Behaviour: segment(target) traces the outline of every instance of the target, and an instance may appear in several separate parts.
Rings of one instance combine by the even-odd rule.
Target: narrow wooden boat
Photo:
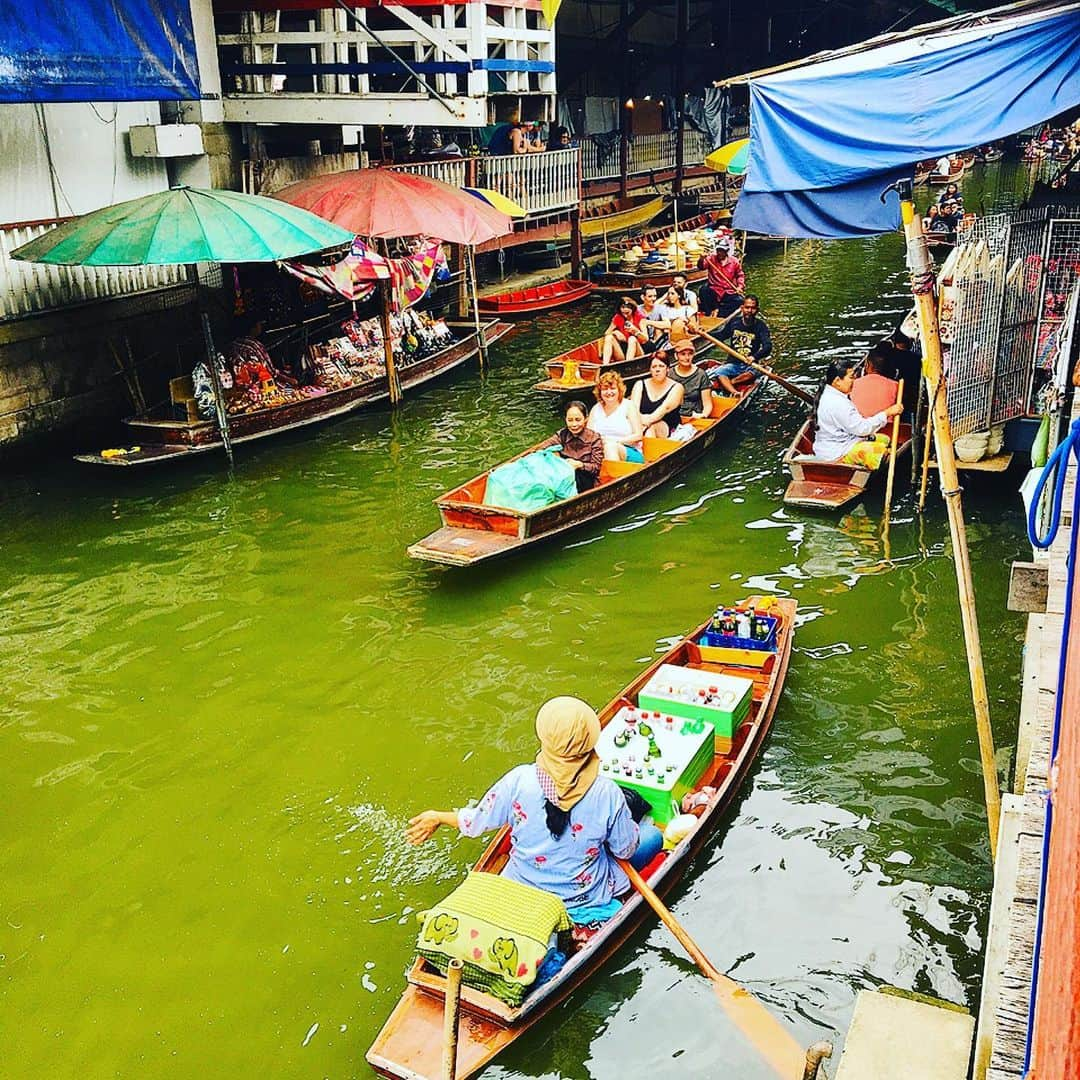
[[[626,382],[647,376],[651,360],[651,354],[629,360],[614,361],[606,365],[602,363],[604,337],[600,337],[570,350],[546,362],[547,378],[533,385],[534,390],[561,395],[592,392],[601,371],[609,370],[618,372]],[[724,321],[718,317],[698,316],[700,327],[707,332],[713,331]],[[711,343],[699,335],[691,334],[697,358],[711,348]]]
[[[604,463],[596,488],[530,512],[484,504],[488,471],[436,499],[443,526],[407,549],[412,558],[457,567],[471,566],[517,552],[607,514],[662,485],[710,449],[725,426],[766,380],[756,380],[731,397],[714,394],[711,418],[691,421],[696,433],[687,442],[646,437],[643,441],[644,464],[612,461]],[[510,459],[515,460],[539,449],[539,443]]]
[[[1004,156],[1004,151],[995,147],[994,149],[988,150],[984,155],[984,161],[987,163],[993,163],[1002,160]]]
[[[602,292],[625,292],[635,295],[646,285],[656,286],[661,292],[669,287],[677,274],[684,274],[690,284],[705,280],[707,273],[704,269],[698,270],[695,265],[681,272],[672,268],[650,270],[642,264],[641,268],[634,271],[608,271],[595,273],[593,280],[596,290]]]
[[[707,786],[715,788],[695,829],[658,864],[647,868],[647,880],[657,895],[666,895],[718,830],[728,807],[748,776],[771,728],[791,659],[797,604],[790,599],[777,599],[770,611],[779,622],[775,646],[760,665],[741,666],[747,659],[728,649],[704,650],[697,644],[708,624],[703,624],[654,662],[600,711],[600,722],[605,727],[624,706],[637,706],[639,694],[663,664],[753,680],[751,709],[726,750],[718,748],[694,790]],[[650,910],[638,893],[632,893],[616,916],[572,956],[556,977],[534,990],[515,1008],[484,992],[467,986],[462,988],[457,1067],[458,1080],[474,1076],[511,1043],[563,1003],[567,997],[597,972],[650,916]],[[445,978],[419,958],[407,973],[408,986],[365,1057],[379,1075],[407,1080],[437,1080],[441,1075],[442,1035]],[[475,870],[498,874],[507,859],[511,842],[508,828],[498,833],[477,862]]]
[[[479,307],[482,312],[502,317],[529,315],[570,305],[586,298],[593,290],[593,284],[588,281],[570,278],[538,286],[479,298]]]
[[[959,181],[962,177],[966,169],[965,163],[961,160],[960,162],[955,164],[947,176],[943,175],[935,169],[928,178],[928,184],[935,186],[940,186]]]
[[[167,415],[164,408],[127,419],[124,424],[137,445],[118,454],[90,453],[75,455],[75,460],[89,464],[125,467],[166,463],[224,449],[217,420],[179,420]],[[352,385],[274,407],[229,416],[230,442],[235,445],[273,436],[337,418],[389,398],[387,375],[383,373]],[[399,368],[402,391],[412,390],[459,367],[480,351],[474,324],[450,322],[449,326],[462,336],[445,348]],[[490,321],[480,325],[486,344],[491,344],[513,328],[509,323]]]
[[[809,418],[800,429],[782,459],[792,477],[782,500],[787,505],[829,510],[839,509],[861,496],[875,471],[862,467],[813,457],[814,422]],[[910,452],[912,439],[911,424],[902,421],[899,428],[898,458]],[[891,434],[892,422],[881,429],[882,433]],[[884,473],[884,465],[877,472]]]
[[[601,240],[606,236],[609,241],[656,218],[668,204],[662,196],[638,195],[613,199],[598,205],[588,206],[583,210],[581,220],[581,232],[583,240]],[[567,225],[565,233],[559,232],[556,237],[558,242],[570,242],[570,231]]]

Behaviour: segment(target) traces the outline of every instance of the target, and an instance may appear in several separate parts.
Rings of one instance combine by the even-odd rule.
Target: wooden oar
[[[802,1077],[806,1062],[806,1054],[786,1028],[742,985],[716,969],[678,921],[631,864],[626,860],[618,859],[619,864],[637,890],[690,956],[701,971],[712,983],[720,1004],[760,1054],[783,1080]]]
[[[791,393],[811,405],[815,405],[815,399],[812,395],[769,368],[759,364],[752,359],[742,354],[710,334],[700,329],[695,332],[731,356],[760,373],[768,376]]]
[[[892,437],[887,474],[883,526],[883,534],[887,539],[889,530],[891,513],[891,503],[897,453],[900,416],[898,412],[893,418]],[[898,383],[896,404],[901,404],[904,382],[901,378]]]

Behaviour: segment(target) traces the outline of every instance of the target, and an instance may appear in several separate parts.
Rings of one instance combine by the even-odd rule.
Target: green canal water
[[[784,510],[781,453],[803,416],[797,403],[773,387],[708,456],[664,490],[521,559],[469,574],[410,562],[404,547],[437,526],[433,497],[551,430],[552,406],[529,392],[541,359],[589,337],[608,317],[604,302],[529,324],[493,350],[490,373],[462,372],[410,399],[395,415],[381,410],[242,452],[232,478],[218,461],[142,474],[55,465],[5,478],[0,539],[3,872],[0,876],[0,1037],[4,1077],[368,1077],[363,1054],[402,989],[417,912],[453,886],[481,845],[442,834],[421,850],[403,843],[404,822],[420,808],[459,805],[534,751],[533,714],[548,695],[574,692],[599,705],[718,603],[756,590],[797,598],[802,609],[791,673],[764,753],[728,817],[671,898],[675,911],[717,966],[749,984],[805,1043],[843,1036],[859,989],[888,983],[976,1008],[990,882],[980,774],[945,517],[936,492],[920,522],[907,478],[901,479],[888,563],[882,560],[880,492],[843,518]],[[603,972],[489,1070],[487,1078],[769,1076],[726,1022],[709,989],[663,928],[648,924]],[[900,238],[756,249],[748,272],[776,335],[778,367],[810,387],[830,356],[857,353],[891,327],[908,304]],[[1008,564],[1026,550],[1013,476],[967,487],[965,505],[1001,769],[1015,734],[1022,621],[1004,611]]]

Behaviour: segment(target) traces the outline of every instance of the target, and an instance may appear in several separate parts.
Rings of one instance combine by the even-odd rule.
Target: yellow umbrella
[[[497,210],[513,218],[520,218],[525,217],[527,212],[515,201],[492,189],[465,187],[464,191],[487,203]]]
[[[747,167],[749,147],[749,139],[740,139],[727,144],[711,152],[705,159],[704,164],[715,171],[728,173],[734,176],[740,176],[744,174]]]

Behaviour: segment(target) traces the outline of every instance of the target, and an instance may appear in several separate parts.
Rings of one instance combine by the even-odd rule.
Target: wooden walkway
[[[1036,552],[1034,562],[1047,568],[1046,613],[1030,613],[1025,643],[1021,702],[1014,789],[1016,797],[1004,815],[996,876],[978,1033],[974,1080],[1022,1080],[1028,1031],[1034,942],[1045,827],[1047,775],[1058,685],[1059,653],[1062,639],[1067,572],[1065,563],[1069,545],[1072,501],[1077,478],[1074,464],[1066,483],[1061,528],[1050,552]],[[1080,415],[1079,405],[1073,415]]]

